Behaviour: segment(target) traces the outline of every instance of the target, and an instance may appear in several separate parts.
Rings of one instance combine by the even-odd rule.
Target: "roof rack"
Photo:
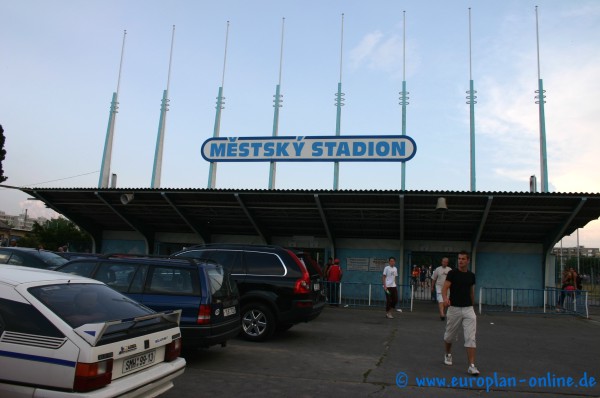
[[[187,247],[186,246],[186,250],[202,248],[221,247],[255,247],[276,248],[283,248],[283,246],[270,244],[263,244],[241,243],[201,243],[203,244],[198,244]]]
[[[121,253],[108,253],[106,254],[101,254],[96,257],[102,259],[121,258],[146,259],[171,260],[175,260],[189,263],[192,265],[196,265],[200,263],[219,265],[216,261],[207,259],[195,258],[180,256],[169,256],[163,255],[143,254]]]

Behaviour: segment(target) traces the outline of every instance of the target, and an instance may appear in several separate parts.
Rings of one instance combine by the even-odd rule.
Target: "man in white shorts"
[[[431,289],[436,292],[436,298],[438,303],[440,318],[443,322],[446,319],[444,302],[442,295],[442,291],[448,272],[452,269],[448,266],[449,260],[446,256],[441,261],[441,266],[439,266],[433,271],[432,276],[432,281],[433,281]]]
[[[453,341],[457,340],[458,336],[459,328],[462,324],[466,349],[469,365],[467,372],[471,375],[475,376],[479,375],[479,371],[475,365],[476,335],[476,316],[473,306],[474,302],[474,288],[476,280],[475,274],[468,269],[469,259],[469,254],[465,251],[461,251],[458,255],[458,268],[450,271],[447,276],[442,291],[444,305],[448,307],[446,328],[444,336],[445,352],[444,363],[447,365],[452,365],[452,359],[451,350]]]

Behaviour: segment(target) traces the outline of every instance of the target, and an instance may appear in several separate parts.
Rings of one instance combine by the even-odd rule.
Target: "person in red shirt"
[[[329,269],[333,264],[333,258],[331,257],[330,256],[325,267],[324,273],[323,276],[324,280],[328,281],[328,275]]]
[[[343,274],[340,265],[340,260],[336,258],[333,263],[329,268],[327,272],[327,277],[329,288],[329,304],[335,306],[339,306],[339,285],[341,281]]]

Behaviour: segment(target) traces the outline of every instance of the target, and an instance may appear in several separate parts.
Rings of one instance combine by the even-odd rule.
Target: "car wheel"
[[[247,340],[254,341],[263,341],[271,337],[275,329],[275,319],[271,310],[262,304],[254,303],[246,304],[242,309],[242,334]]]

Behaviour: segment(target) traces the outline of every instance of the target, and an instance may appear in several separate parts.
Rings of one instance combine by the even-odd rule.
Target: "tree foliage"
[[[42,247],[48,250],[56,251],[59,247],[68,246],[68,251],[75,251],[79,252],[90,251],[92,244],[91,237],[85,232],[81,230],[73,223],[65,218],[60,217],[48,221],[42,225],[37,222],[34,222],[32,229],[25,237],[19,240],[19,245],[29,247]]]
[[[579,273],[583,275],[588,274],[588,275],[593,274],[598,272],[600,263],[600,258],[592,257],[580,256],[579,261],[579,266],[578,263],[578,259],[575,257],[567,258],[565,266],[567,268],[571,267],[575,269],[575,270],[579,269]]]
[[[2,165],[6,155],[6,150],[4,149],[5,141],[4,130],[1,124],[0,127],[0,183],[6,181],[8,177],[4,176],[4,172],[3,167]]]

